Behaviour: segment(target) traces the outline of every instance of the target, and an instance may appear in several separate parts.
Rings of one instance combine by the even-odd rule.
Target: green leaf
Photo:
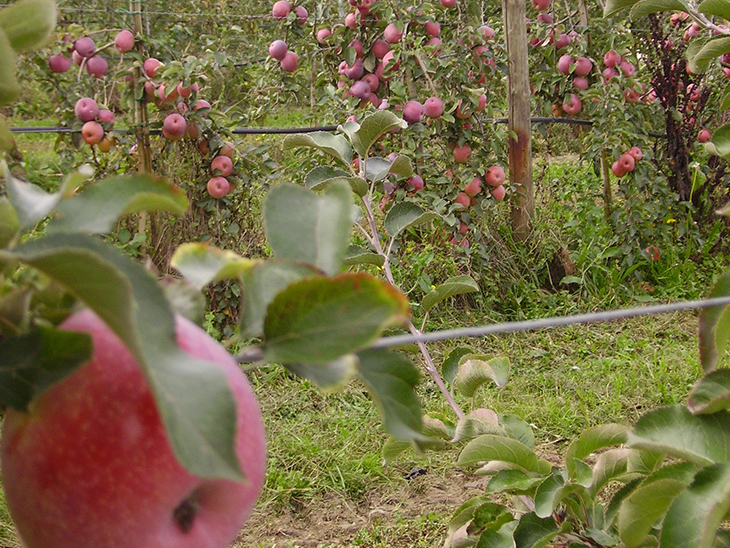
[[[70,374],[80,365],[88,360],[92,354],[91,337],[86,334],[72,333],[38,326],[28,333],[0,341],[0,404],[24,412],[32,400],[45,390]]]
[[[445,380],[450,383],[453,383],[457,375],[461,358],[466,355],[473,353],[473,349],[469,347],[457,347],[450,351],[444,361],[442,368],[442,375]]]
[[[364,170],[367,180],[375,182],[379,181],[387,177],[390,171],[392,164],[389,160],[378,157],[371,157],[364,161]]]
[[[81,192],[68,199],[63,200],[56,209],[57,213],[47,227],[48,233],[67,232],[84,232],[94,234],[107,234],[115,228],[119,217],[143,211],[160,211],[178,215],[184,215],[189,205],[186,195],[178,188],[163,180],[147,175],[135,175],[108,178],[89,185]]]
[[[568,521],[564,521],[559,528],[552,518],[541,518],[533,513],[527,513],[522,516],[514,532],[515,548],[541,548],[557,537],[561,533],[566,532],[570,530],[570,525]]]
[[[711,143],[715,149],[713,153],[727,159],[730,155],[730,124],[726,124],[713,131]]]
[[[730,20],[730,2],[727,0],[703,0],[698,7],[698,11],[708,16],[715,16],[720,17],[726,20]]]
[[[489,529],[482,533],[478,542],[476,548],[515,548],[515,542],[513,537],[514,531],[517,525],[518,521],[512,521],[506,524],[497,531]]]
[[[607,18],[623,10],[632,6],[638,2],[638,0],[607,0],[604,8],[603,17]]]
[[[210,283],[226,279],[235,279],[258,264],[258,261],[244,258],[229,250],[224,250],[201,243],[185,243],[178,247],[171,258],[170,265],[177,270],[191,283],[200,290]]]
[[[380,410],[384,420],[386,432],[393,437],[404,440],[428,440],[421,432],[422,426],[422,415],[420,403],[414,389],[420,379],[418,369],[405,357],[395,352],[383,349],[370,349],[359,352],[359,377],[368,387],[370,393]]]
[[[690,11],[688,5],[684,2],[680,0],[641,0],[635,4],[634,4],[630,11],[630,18],[635,20],[653,13],[669,11]]]
[[[0,339],[4,336],[10,337],[15,336],[27,330],[30,323],[30,316],[29,312],[31,302],[34,292],[30,287],[17,286],[0,296]]]
[[[480,408],[470,412],[469,414],[458,420],[454,435],[453,442],[460,442],[473,439],[483,434],[492,434],[502,436],[507,436],[506,431],[500,427],[497,414],[493,411],[488,409]]]
[[[730,107],[730,84],[724,88],[720,102],[719,108],[721,111],[726,110]]]
[[[267,237],[275,258],[305,262],[316,266],[329,275],[333,275],[339,272],[346,253],[351,232],[353,201],[349,186],[343,183],[337,183],[320,195],[292,184],[285,183],[273,188],[266,199],[264,209],[264,221]]]
[[[344,260],[344,264],[350,266],[362,264],[370,264],[378,266],[382,266],[384,264],[385,260],[384,256],[366,249],[360,246],[354,245],[350,245],[348,248],[347,253]]]
[[[692,415],[684,406],[674,405],[650,411],[641,417],[628,437],[627,443],[633,447],[659,451],[702,465],[718,462],[730,462],[730,414],[726,411],[720,411],[710,415]]]
[[[692,480],[697,469],[694,465],[684,462],[668,466],[661,469],[648,477],[629,494],[624,498],[618,512],[619,534],[622,541],[629,548],[643,546],[646,538],[651,531],[653,526],[665,515],[672,501]]]
[[[429,437],[440,439],[447,441],[451,440],[452,436],[449,429],[444,422],[444,421],[438,418],[427,415],[424,415],[422,422],[423,423],[422,430],[423,434]]]
[[[698,472],[691,484],[674,499],[665,517],[660,538],[660,548],[677,548],[682,547],[709,548],[713,545],[716,534],[730,507],[730,465],[724,463],[708,466]]]
[[[413,170],[410,158],[402,155],[398,155],[392,163],[389,171],[393,174],[406,178],[413,175]]]
[[[555,501],[555,496],[561,488],[565,485],[565,481],[559,473],[553,473],[542,481],[537,488],[534,499],[535,507],[535,513],[538,517],[543,518],[551,516],[554,509],[557,505],[559,501]]]
[[[581,461],[591,454],[600,449],[625,443],[629,429],[625,426],[617,424],[603,424],[588,429],[582,432],[580,436],[570,444],[566,453],[566,466],[571,478],[576,478],[576,467],[577,461]]]
[[[0,197],[0,248],[7,247],[20,230],[20,222],[14,208],[6,197]]]
[[[730,38],[729,36],[715,38],[710,40],[693,56],[692,60],[693,66],[699,67],[704,72],[707,68],[710,62],[727,52],[730,51]]]
[[[452,546],[451,542],[455,533],[460,529],[464,527],[472,520],[477,509],[483,504],[490,503],[491,501],[488,497],[478,496],[479,497],[474,497],[463,503],[455,510],[449,523],[448,528],[446,546]]]
[[[703,369],[707,374],[715,369],[721,356],[725,351],[730,335],[730,305],[715,306],[702,309],[699,315],[699,340],[700,360]],[[725,272],[717,281],[708,296],[710,298],[730,296],[730,272]],[[730,133],[727,140],[730,148]]]
[[[539,472],[537,456],[526,446],[517,440],[491,434],[485,434],[469,442],[462,451],[458,460],[458,465],[475,465],[482,462],[498,461],[513,464],[528,472]]]
[[[402,324],[408,316],[408,302],[404,295],[391,285],[384,281],[365,274],[343,274],[330,279],[320,278],[304,280],[291,285],[277,295],[269,307],[264,324],[265,354],[269,361],[285,363],[328,363],[346,354],[365,348],[382,334],[383,330],[390,326]]]
[[[611,449],[600,454],[593,468],[593,480],[590,488],[590,492],[595,498],[608,482],[619,478],[625,474],[627,469],[629,456],[632,450],[630,449],[622,448],[620,449]]]
[[[343,170],[326,166],[319,166],[310,171],[305,178],[305,187],[310,190],[315,191],[325,190],[337,183],[342,182],[347,183],[355,194],[361,197],[368,193],[369,188],[367,182],[359,177],[352,176]]]
[[[358,368],[358,361],[355,355],[349,354],[327,364],[318,364],[314,365],[302,364],[287,364],[287,369],[302,377],[306,378],[314,382],[323,392],[328,393],[334,392],[341,389],[357,374]]]
[[[0,28],[0,105],[6,104],[15,100],[20,95],[20,88],[15,75],[16,56],[8,38],[4,32]],[[7,141],[7,134],[4,140]],[[4,11],[0,9],[0,14]]]
[[[390,236],[394,238],[402,231],[410,227],[429,222],[440,217],[436,214],[432,212],[426,212],[419,206],[412,202],[404,201],[396,204],[388,211],[385,220],[385,229]]]
[[[305,147],[314,148],[330,156],[348,167],[352,159],[352,149],[346,139],[340,135],[336,135],[326,132],[313,132],[306,134],[298,134],[287,137],[284,141],[283,146],[283,150],[288,150]]]
[[[54,0],[21,0],[4,9],[0,9],[0,28],[5,32],[14,50],[19,51],[30,51],[42,47],[56,26],[56,8]]]
[[[0,115],[0,151],[4,151],[8,152],[14,149],[16,145],[13,137],[9,127],[6,122],[5,118]],[[0,104],[2,104],[2,91],[0,88]],[[2,76],[3,70],[0,66],[0,79]],[[1,51],[0,55],[2,55]]]
[[[730,369],[722,368],[724,369],[717,369],[708,374],[695,384],[689,395],[688,408],[694,414],[711,414],[723,409],[730,409]]]
[[[412,447],[412,442],[389,437],[383,446],[382,455],[385,464],[389,464],[393,461],[400,455]]]
[[[243,308],[240,327],[242,336],[247,337],[259,337],[263,335],[264,329],[264,321],[269,306],[279,292],[294,283],[306,278],[310,278],[322,275],[321,271],[310,265],[288,261],[280,261],[273,259],[262,263],[258,263],[243,272]]]
[[[495,493],[507,492],[517,494],[525,494],[530,493],[535,486],[544,480],[542,477],[533,477],[520,470],[514,469],[500,470],[489,482],[487,489],[488,493]]]
[[[122,340],[139,363],[149,383],[176,456],[191,473],[204,477],[222,478],[240,481],[242,477],[234,449],[236,406],[225,373],[214,364],[193,358],[179,347],[176,340],[174,318],[161,288],[154,277],[139,264],[121,253],[114,247],[86,234],[55,234],[20,245],[11,252],[0,250],[0,257],[19,260],[35,268],[66,288],[97,313],[101,318]]]
[[[484,355],[474,354],[467,354],[461,358],[458,373],[453,383],[455,389],[467,397],[472,397],[478,388],[486,382],[493,381],[500,389],[506,385],[509,375],[510,366],[508,358],[498,357],[492,357]]]
[[[421,309],[424,314],[429,312],[435,305],[450,297],[460,294],[479,292],[479,286],[469,275],[463,275],[450,278],[428,293],[421,302]]]
[[[533,449],[535,440],[533,431],[529,424],[527,423],[517,415],[508,414],[508,415],[499,415],[499,424],[504,428],[508,435],[516,439],[531,449]]]
[[[504,525],[514,520],[514,518],[508,508],[500,504],[492,502],[486,502],[475,509],[474,516],[471,522],[467,528],[467,534],[471,536],[479,534],[486,530],[498,531]]]
[[[382,110],[373,113],[363,119],[360,124],[360,128],[352,135],[352,143],[355,150],[361,157],[366,158],[372,145],[383,135],[389,131],[398,128],[407,128],[407,123],[390,111]]]

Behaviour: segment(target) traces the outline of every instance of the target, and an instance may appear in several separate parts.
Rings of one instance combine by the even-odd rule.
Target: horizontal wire
[[[730,296],[709,299],[686,301],[669,304],[639,307],[601,312],[514,322],[501,323],[492,325],[436,331],[417,335],[401,335],[386,337],[377,340],[370,348],[386,348],[422,342],[432,342],[463,338],[473,338],[484,337],[489,335],[528,331],[579,324],[588,324],[651,315],[669,313],[687,310],[708,308],[716,306],[724,306],[730,304]]]

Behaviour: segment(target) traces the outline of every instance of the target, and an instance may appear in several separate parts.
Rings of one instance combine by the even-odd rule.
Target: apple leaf
[[[509,375],[510,366],[508,358],[500,357],[492,357],[487,355],[475,354],[467,354],[460,359],[460,363],[457,375],[453,382],[454,388],[467,397],[473,397],[477,389],[483,384],[488,381],[493,381],[500,389],[506,385]]]
[[[516,440],[506,437],[489,434],[485,434],[468,443],[462,451],[458,459],[458,465],[474,465],[484,462],[498,461],[513,464],[528,472],[539,472],[539,467],[537,457],[527,446]]]
[[[267,237],[275,258],[305,262],[316,266],[329,275],[333,275],[339,272],[348,248],[352,222],[353,199],[350,187],[342,181],[333,185],[320,195],[295,185],[286,183],[273,188],[266,199],[264,209],[264,221]]]
[[[575,478],[577,470],[577,463],[596,451],[608,447],[619,445],[625,443],[629,429],[625,426],[617,424],[603,424],[588,429],[582,432],[580,436],[569,445],[565,458],[566,462],[566,466],[571,478]]]
[[[405,357],[395,352],[383,349],[360,350],[358,376],[367,386],[383,417],[386,432],[392,437],[403,440],[428,441],[427,437],[422,434],[422,413],[420,403],[414,389],[420,379],[418,369]]]
[[[479,292],[479,286],[469,275],[463,275],[450,278],[429,292],[423,299],[420,306],[423,313],[427,313],[437,304],[450,297],[460,294]]]
[[[327,364],[318,364],[314,365],[302,364],[286,364],[287,369],[302,377],[306,378],[312,381],[317,385],[319,389],[326,393],[334,392],[343,388],[358,372],[358,360],[356,355],[349,354]]]
[[[730,369],[723,368],[714,370],[701,379],[693,388],[690,393],[687,407],[694,414],[711,414],[723,409],[730,409]]]
[[[565,479],[558,473],[552,473],[539,484],[536,490],[534,498],[535,508],[535,514],[542,519],[552,515],[553,510],[559,505],[559,500],[557,496],[559,492],[565,485]]]
[[[86,334],[72,333],[44,327],[38,327],[25,334],[9,338],[0,342],[0,404],[21,411],[26,411],[32,399],[51,386],[69,375],[80,365],[87,361],[92,356],[92,345],[90,336]]]
[[[499,530],[488,529],[482,533],[476,546],[476,548],[514,548],[517,546],[513,537],[518,521],[512,521],[502,526]]]
[[[630,9],[630,18],[634,20],[653,13],[669,11],[690,11],[686,2],[679,0],[640,0]]]
[[[628,465],[628,460],[632,450],[627,448],[621,448],[617,449],[611,449],[600,454],[593,468],[593,476],[590,488],[590,492],[593,497],[597,496],[598,494],[609,481],[616,479],[622,476],[626,473]]]
[[[607,18],[623,10],[632,6],[638,2],[638,0],[607,0],[605,4],[603,15],[606,19]]]
[[[648,412],[640,418],[628,436],[627,444],[634,447],[658,451],[702,465],[718,462],[730,462],[730,413],[723,410],[710,415],[692,415],[683,405],[673,405]]]
[[[698,11],[708,16],[716,16],[730,21],[730,3],[726,0],[703,0],[698,7]]]
[[[641,481],[633,490],[624,497],[618,511],[618,524],[621,541],[629,548],[638,548],[642,546],[654,525],[665,515],[672,501],[692,480],[697,470],[696,466],[686,462],[681,462],[664,467]]]
[[[179,347],[176,341],[174,318],[162,289],[154,277],[139,264],[110,245],[86,234],[68,234],[58,233],[22,244],[11,252],[0,250],[0,257],[19,260],[40,271],[73,293],[98,315],[121,339],[138,361],[149,383],[176,456],[191,473],[204,477],[243,480],[234,449],[236,405],[224,372],[214,364],[193,358]]]
[[[501,436],[507,436],[507,432],[499,425],[498,417],[494,411],[482,408],[480,408],[472,411],[458,421],[454,434],[453,441],[458,442],[471,440],[483,434],[491,434]]]
[[[693,66],[699,67],[704,72],[707,68],[710,62],[727,52],[730,51],[730,37],[725,36],[709,40],[693,57],[692,60]]]
[[[559,528],[553,517],[541,518],[533,513],[526,513],[521,518],[513,534],[514,541],[517,548],[541,548],[545,546],[560,534],[570,531],[571,526],[568,520],[563,521]]]
[[[536,485],[543,481],[543,477],[533,477],[518,469],[507,469],[501,470],[491,478],[487,487],[487,492],[495,494],[505,492],[516,494],[530,494]]]
[[[730,157],[730,124],[726,124],[713,131],[711,143],[715,150],[712,152],[726,159]]]
[[[18,233],[20,229],[20,222],[14,208],[6,197],[0,197],[0,248],[7,247]]]
[[[17,51],[29,51],[42,47],[56,26],[56,8],[54,0],[20,0],[0,11],[0,27],[6,34],[13,48]]]
[[[499,424],[506,431],[508,435],[516,439],[531,449],[534,447],[534,434],[530,425],[517,415],[511,414],[499,415]]]
[[[241,274],[253,268],[259,261],[245,258],[229,250],[221,249],[201,243],[187,243],[179,246],[175,251],[169,264],[177,270],[191,283],[200,290],[207,285],[216,281],[238,278]]]
[[[267,313],[267,309],[278,293],[290,285],[303,279],[322,275],[321,271],[311,265],[273,259],[255,265],[243,273],[243,307],[240,328],[243,337],[259,337],[263,335],[264,329],[264,319]]]
[[[470,347],[465,347],[458,347],[451,350],[445,359],[442,368],[442,375],[445,380],[450,383],[453,383],[457,375],[461,358],[466,355],[473,353],[473,349]]]
[[[8,38],[4,32],[0,28],[0,105],[9,103],[16,99],[20,93],[20,88],[15,75],[15,70],[16,56]]]
[[[706,374],[715,369],[721,356],[725,351],[730,335],[730,306],[726,305],[703,308],[699,315],[699,345],[700,361]],[[710,298],[730,296],[730,272],[725,272],[716,282],[708,296]]]
[[[344,133],[352,140],[353,135],[357,132],[360,127],[360,124],[353,120],[349,120],[344,123],[338,126],[338,131],[342,131]]]
[[[406,178],[413,175],[413,169],[410,158],[408,156],[398,155],[391,165],[390,169],[390,173]]]
[[[16,145],[13,137],[9,127],[5,118],[0,114],[0,151],[10,151],[14,149]],[[2,102],[2,92],[0,89],[0,105]],[[3,71],[0,66],[0,79]]]
[[[11,337],[28,330],[30,315],[29,313],[31,301],[34,293],[32,289],[27,287],[19,286],[9,290],[4,294],[0,296],[0,339],[4,336]]]
[[[399,128],[403,129],[407,128],[407,123],[390,111],[384,110],[379,110],[369,115],[362,120],[360,124],[360,128],[352,135],[352,143],[355,150],[361,157],[366,158],[372,145],[383,135],[389,131]]]
[[[402,324],[408,316],[408,302],[403,294],[387,282],[362,273],[354,274],[342,274],[333,278],[310,278],[290,285],[276,296],[270,305],[264,322],[265,354],[269,361],[284,363],[305,363],[309,364],[328,363],[344,355],[364,348],[378,338],[387,327]]]
[[[500,529],[504,525],[514,520],[514,518],[508,508],[500,504],[492,502],[486,502],[481,505],[475,510],[473,518],[467,529],[467,535],[477,535],[487,530],[496,531]]]
[[[386,231],[393,239],[402,231],[410,227],[429,222],[440,217],[435,213],[431,212],[427,212],[415,203],[407,201],[403,201],[396,204],[389,210],[384,221]]]
[[[363,264],[370,264],[378,266],[382,266],[386,259],[381,255],[375,252],[369,251],[361,246],[351,245],[348,248],[347,253],[343,262],[344,264],[349,266]]]
[[[367,180],[375,182],[379,181],[387,177],[390,171],[392,164],[389,160],[378,157],[371,157],[363,162],[365,175]]]
[[[56,215],[49,223],[47,229],[49,234],[59,232],[84,232],[94,234],[106,234],[113,230],[119,217],[143,211],[162,211],[177,215],[184,215],[190,205],[186,196],[180,189],[161,179],[144,174],[140,175],[112,177],[86,186],[83,191],[61,202],[56,209]]]
[[[730,465],[725,463],[708,466],[699,471],[690,485],[679,493],[671,504],[664,520],[659,544],[660,548],[677,548],[681,547],[708,548],[713,546],[716,534],[730,507]]]
[[[328,132],[314,132],[306,134],[298,134],[287,137],[284,141],[283,146],[283,150],[290,150],[296,148],[308,147],[317,149],[342,163],[348,166],[352,160],[352,149],[346,139],[340,135],[334,135]]]
[[[350,185],[353,192],[360,197],[364,196],[369,190],[368,183],[361,178],[353,176],[343,170],[326,166],[318,166],[308,173],[305,179],[305,187],[310,190],[315,191],[325,190],[334,184],[343,181]]]

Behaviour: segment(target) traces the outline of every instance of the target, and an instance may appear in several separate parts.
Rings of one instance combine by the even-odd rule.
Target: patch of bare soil
[[[239,548],[259,547],[284,548],[292,547],[311,548],[337,546],[415,546],[411,532],[423,536],[435,536],[432,546],[440,546],[452,512],[462,503],[470,498],[484,493],[487,480],[454,469],[443,475],[429,472],[410,480],[384,486],[380,490],[369,492],[360,502],[354,502],[339,494],[327,494],[302,504],[272,513],[258,508],[242,532],[235,546]],[[392,538],[384,540],[382,530],[397,527],[398,533],[391,531]]]

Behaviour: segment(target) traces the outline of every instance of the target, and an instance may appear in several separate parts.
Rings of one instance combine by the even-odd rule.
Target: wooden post
[[[528,44],[526,24],[526,5],[524,0],[503,0],[503,6],[506,48],[509,66],[507,98],[508,107],[509,153],[509,169],[510,183],[514,192],[512,197],[511,216],[513,233],[520,241],[525,241],[529,235],[531,221],[534,215],[534,193],[532,177],[530,92],[528,57]]]

